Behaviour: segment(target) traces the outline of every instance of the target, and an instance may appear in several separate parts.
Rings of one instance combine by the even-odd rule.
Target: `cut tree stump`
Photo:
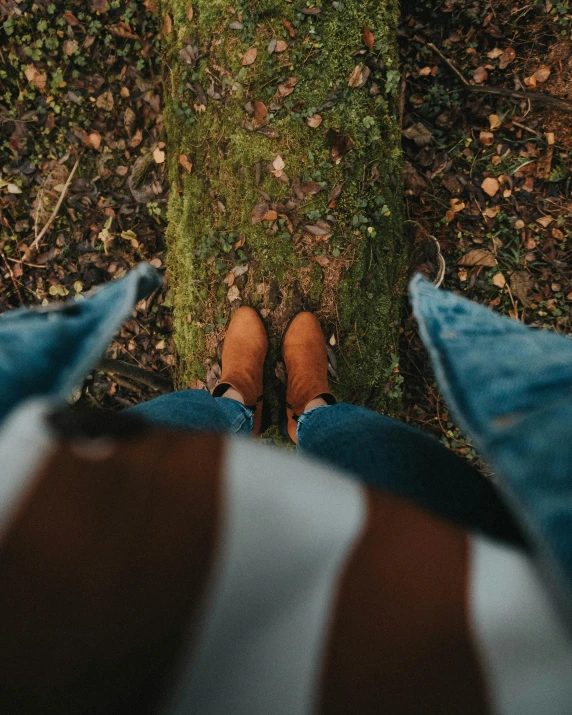
[[[302,308],[316,311],[336,357],[339,380],[331,380],[337,397],[390,413],[398,407],[400,379],[396,362],[400,309],[406,280],[407,250],[402,231],[402,179],[398,101],[400,80],[396,43],[398,3],[363,0],[306,3],[281,0],[193,0],[162,0],[166,62],[165,92],[170,190],[168,240],[168,265],[175,319],[175,339],[179,356],[178,387],[199,386],[217,360],[232,311],[242,303],[258,308],[267,321],[272,342],[267,384],[279,386],[279,340],[290,318]]]

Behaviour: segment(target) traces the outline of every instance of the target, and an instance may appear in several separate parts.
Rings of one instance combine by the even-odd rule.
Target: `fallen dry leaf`
[[[534,72],[530,77],[524,77],[524,84],[529,88],[535,88],[537,84],[544,83],[549,77],[551,72],[550,68],[543,64],[539,69]]]
[[[357,65],[352,72],[348,80],[348,85],[353,88],[358,88],[362,86],[364,75],[364,65]]]
[[[75,40],[64,40],[63,47],[65,55],[69,57],[77,51],[78,47],[78,42]]]
[[[321,237],[329,235],[333,232],[331,227],[326,228],[321,226],[315,225],[305,225],[304,230],[312,235],[317,237]]]
[[[504,51],[501,49],[497,47],[487,53],[487,57],[492,60],[496,59],[502,55],[503,55]]]
[[[314,256],[313,258],[314,262],[315,262],[324,268],[328,266],[330,264],[330,260],[327,257],[323,256]]]
[[[373,32],[366,26],[364,28],[364,35],[363,33],[364,42],[370,51],[373,51],[374,45],[375,40]]]
[[[253,64],[256,60],[258,52],[257,48],[252,47],[245,53],[242,59],[242,66],[249,66]]]
[[[114,100],[111,91],[106,91],[99,96],[96,101],[96,105],[98,108],[108,112],[112,111],[114,107]]]
[[[283,83],[278,85],[278,91],[281,97],[285,97],[289,96],[294,90],[294,89],[298,83],[298,77],[290,77],[287,81]]]
[[[479,266],[492,267],[498,265],[495,256],[489,251],[485,249],[473,249],[466,254],[458,261],[458,265],[465,266]]]
[[[266,106],[263,102],[257,100],[254,102],[255,118],[260,122],[264,122],[268,114],[268,110]]]
[[[164,163],[165,159],[165,152],[161,150],[161,149],[157,147],[154,151],[153,153],[153,157],[155,161],[155,163],[160,164]]]
[[[491,114],[488,118],[489,119],[490,129],[493,130],[497,129],[502,126],[500,125],[502,124],[501,120],[499,116],[495,114]]]
[[[282,53],[288,49],[288,45],[285,41],[281,40],[276,41],[275,52],[278,53]]]
[[[499,183],[497,179],[493,177],[488,177],[484,179],[481,185],[482,190],[489,196],[494,197],[498,191],[500,187]]]
[[[523,304],[527,306],[528,300],[528,294],[534,285],[534,279],[527,271],[515,271],[510,277],[510,287],[515,296],[520,299]]]
[[[192,22],[194,15],[194,9],[192,3],[189,3],[187,10],[187,19],[189,23]]]
[[[94,131],[85,138],[84,143],[98,152],[101,146],[101,137],[100,132]]]
[[[491,146],[494,142],[494,135],[492,132],[486,131],[481,131],[479,135],[479,140],[483,145],[487,146]]]
[[[486,208],[483,213],[485,217],[490,218],[494,218],[500,213],[501,207],[499,206],[492,206]]]
[[[296,38],[296,33],[293,27],[292,23],[285,18],[282,18],[282,23],[283,25],[287,30],[292,38]]]
[[[252,211],[251,216],[252,224],[254,225],[259,223],[264,220],[264,216],[266,215],[269,210],[269,205],[265,202],[256,205]]]
[[[456,214],[464,209],[465,209],[466,205],[464,202],[457,198],[451,198],[450,201],[451,208]]]
[[[320,192],[322,189],[321,185],[315,181],[308,181],[301,184],[301,189],[304,194],[309,195],[314,195]]]
[[[502,70],[506,68],[516,57],[516,52],[514,48],[508,47],[502,54],[499,60],[499,68]]]
[[[314,114],[306,119],[306,124],[312,128],[317,128],[322,124],[323,120],[322,116],[318,114]]]
[[[240,292],[237,286],[233,285],[229,290],[227,294],[227,297],[230,303],[234,302],[240,299]]]
[[[62,16],[70,26],[78,26],[80,23],[78,19],[69,11],[65,11]]]
[[[193,168],[193,164],[191,160],[189,159],[187,155],[183,154],[180,154],[179,158],[179,162],[182,167],[190,174],[191,173]]]
[[[171,16],[167,13],[165,15],[162,30],[163,35],[166,37],[171,33],[172,27],[172,21]]]
[[[26,66],[25,74],[26,78],[40,90],[45,89],[47,81],[47,75],[37,70],[34,65],[31,64]]]
[[[433,141],[433,134],[426,128],[422,122],[418,122],[403,131],[403,135],[407,138],[414,141],[416,145],[420,148],[427,146]]]
[[[535,222],[546,228],[552,223],[554,219],[552,217],[548,216],[543,216],[535,220],[537,221]]]
[[[493,277],[492,281],[494,285],[502,289],[506,284],[506,279],[503,274],[500,272]]]
[[[270,210],[265,213],[265,214],[262,219],[264,221],[275,222],[278,218],[278,214],[275,210]]]
[[[482,83],[488,79],[488,73],[485,67],[481,66],[475,70],[473,77],[474,82],[478,84]]]
[[[337,200],[340,196],[342,192],[344,184],[343,183],[338,185],[331,190],[328,195],[328,202],[331,203]]]

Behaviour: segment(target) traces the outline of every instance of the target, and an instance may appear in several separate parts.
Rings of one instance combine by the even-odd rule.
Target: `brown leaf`
[[[276,42],[275,51],[277,53],[282,53],[288,49],[288,45],[285,41],[281,40],[280,40]]]
[[[310,15],[316,15],[321,13],[321,9],[317,7],[313,7],[311,8],[303,8],[300,10],[303,14]]]
[[[193,19],[194,15],[194,9],[192,3],[189,3],[188,7],[187,8],[187,14],[186,12],[188,22],[191,23]]]
[[[92,9],[97,12],[98,11],[103,12],[107,11],[108,7],[108,3],[107,0],[92,0]]]
[[[308,181],[301,184],[301,189],[304,194],[309,195],[314,195],[320,192],[322,189],[321,185],[315,181]]]
[[[136,123],[136,114],[132,108],[128,107],[125,111],[124,116],[124,125],[126,132],[129,137],[133,135]]]
[[[114,107],[114,100],[111,91],[106,91],[99,96],[96,101],[96,105],[98,108],[108,112],[112,111]]]
[[[516,57],[516,52],[514,48],[508,47],[502,54],[499,60],[499,69],[505,69]]]
[[[239,238],[239,239],[234,245],[234,250],[237,250],[245,245],[246,241],[246,236],[243,236]]]
[[[268,110],[266,106],[263,102],[257,100],[254,102],[255,118],[260,122],[264,122],[268,114]]]
[[[425,126],[422,122],[418,122],[404,130],[403,131],[403,135],[416,143],[417,147],[422,148],[429,145],[433,140],[433,134]]]
[[[244,55],[242,59],[242,66],[249,66],[253,64],[256,60],[258,51],[256,47],[251,47]]]
[[[494,142],[494,135],[492,132],[486,131],[481,131],[479,136],[479,140],[483,145],[487,146],[491,146]]]
[[[78,19],[69,11],[65,11],[62,16],[70,26],[78,26],[80,23]]]
[[[492,281],[495,286],[502,289],[506,284],[506,279],[502,272],[498,272],[493,278]]]
[[[536,78],[537,83],[542,83],[546,82],[550,75],[551,71],[549,67],[545,65],[541,65],[541,67],[534,73]]]
[[[262,219],[264,221],[275,222],[278,218],[278,214],[275,210],[270,210],[265,213],[265,214]]]
[[[484,66],[479,66],[475,71],[473,77],[475,83],[480,84],[488,79],[488,72]]]
[[[171,33],[172,29],[172,21],[171,16],[167,13],[166,15],[165,13],[164,21],[162,29],[162,34],[166,37]]]
[[[481,266],[490,267],[498,265],[496,259],[492,253],[485,249],[475,249],[470,251],[458,261],[458,265],[465,266]]]
[[[342,192],[344,184],[345,183],[343,183],[336,186],[329,192],[328,197],[328,202],[330,203],[337,200],[340,196]]]
[[[320,237],[332,234],[332,228],[325,228],[320,226],[314,225],[305,225],[304,230],[314,236]]]
[[[484,179],[481,185],[482,190],[487,194],[492,197],[494,197],[498,191],[500,187],[499,182],[496,178],[492,177],[488,177]]]
[[[363,33],[364,42],[370,51],[373,51],[374,45],[375,40],[374,35],[370,29],[366,25],[364,28],[364,35]]]
[[[348,80],[348,85],[354,88],[358,88],[362,86],[363,78],[363,72],[364,68],[363,65],[359,65],[354,68]]]
[[[292,23],[285,18],[282,18],[282,23],[283,25],[287,30],[292,38],[296,38],[296,33],[293,27]]]
[[[306,119],[306,124],[312,128],[317,128],[322,124],[323,120],[322,116],[318,114],[314,114]]]
[[[521,301],[524,305],[528,305],[528,293],[534,286],[534,279],[527,271],[515,271],[510,278],[510,286],[512,291]]]
[[[241,295],[240,296],[240,291],[236,285],[233,285],[229,290],[227,294],[227,297],[230,303],[234,302],[240,299]]]
[[[179,162],[185,171],[190,174],[191,173],[193,168],[193,164],[190,160],[186,154],[180,154],[179,158]]]
[[[127,39],[139,39],[138,35],[131,31],[131,30],[127,24],[123,22],[119,22],[118,24],[112,25],[108,28],[111,33],[115,36]]]
[[[262,134],[268,138],[271,139],[278,139],[280,138],[280,134],[274,129],[268,126],[265,126],[261,128],[256,131],[261,134]]]
[[[252,211],[251,216],[252,224],[254,225],[259,223],[264,220],[264,216],[266,215],[269,210],[269,205],[265,202],[256,205]]]
[[[87,146],[99,151],[101,144],[101,136],[99,132],[95,131],[86,136],[84,142]]]
[[[131,148],[135,148],[141,144],[143,137],[142,131],[141,129],[137,129],[134,134],[129,140],[128,143]]]
[[[31,64],[26,66],[25,75],[29,82],[33,84],[41,91],[45,89],[47,81],[47,75],[37,70],[34,65]]]
[[[325,256],[314,256],[313,258],[314,262],[315,262],[324,268],[328,266],[330,264],[330,260]]]
[[[278,86],[278,91],[281,97],[285,97],[289,96],[294,90],[294,89],[298,83],[298,77],[290,77],[287,81],[279,85]]]

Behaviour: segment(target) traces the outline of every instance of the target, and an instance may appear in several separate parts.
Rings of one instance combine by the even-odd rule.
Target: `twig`
[[[558,107],[564,111],[572,113],[572,104],[553,96],[538,92],[533,92],[512,90],[504,88],[476,85],[466,85],[471,92],[481,93],[485,93],[519,99],[522,99],[541,104]]]
[[[1,252],[2,257],[5,265],[11,278],[14,287],[18,295],[21,304],[23,304],[23,299],[13,272],[3,252]]]
[[[438,54],[441,58],[459,78],[468,91],[479,93],[486,93],[494,95],[526,100],[550,106],[558,107],[564,111],[572,113],[572,104],[556,97],[539,92],[535,92],[512,90],[506,88],[492,87],[485,85],[474,85],[470,83],[450,60],[432,43],[426,42],[416,35],[415,39]]]
[[[428,47],[438,54],[441,58],[449,67],[459,78],[466,87],[470,86],[469,83],[459,70],[455,66],[433,43],[424,43]]]
[[[37,249],[40,242],[50,228],[56,217],[60,209],[74,176],[80,161],[80,157],[79,156],[66,182],[56,205],[50,217],[41,232],[37,235],[32,247]]]
[[[163,394],[167,394],[173,392],[173,385],[170,380],[152,372],[118,360],[108,359],[103,359],[98,366],[100,370],[112,376],[117,375],[146,385]]]

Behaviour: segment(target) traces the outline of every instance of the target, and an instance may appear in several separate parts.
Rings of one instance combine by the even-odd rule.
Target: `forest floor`
[[[526,324],[569,334],[572,309],[570,162],[572,147],[572,41],[568,3],[449,0],[427,3],[403,0],[400,37],[402,67],[401,118],[405,164],[407,232],[416,246],[411,271],[421,268],[434,279],[444,264],[443,285]],[[69,0],[63,17],[54,2],[0,1],[0,311],[68,298],[121,275],[143,259],[164,270],[167,183],[160,56],[165,31],[154,0],[141,3],[112,0]],[[406,305],[401,332],[401,350],[392,372],[391,389],[403,393],[403,419],[439,437],[452,449],[472,460],[477,455],[452,423],[434,383],[428,360]],[[176,365],[170,292],[168,286],[141,304],[111,346],[108,356],[171,379]],[[96,370],[86,382],[82,399],[89,404],[119,409],[158,394],[150,387]],[[49,222],[63,193],[63,202],[54,223]],[[78,172],[67,182],[79,156]]]

